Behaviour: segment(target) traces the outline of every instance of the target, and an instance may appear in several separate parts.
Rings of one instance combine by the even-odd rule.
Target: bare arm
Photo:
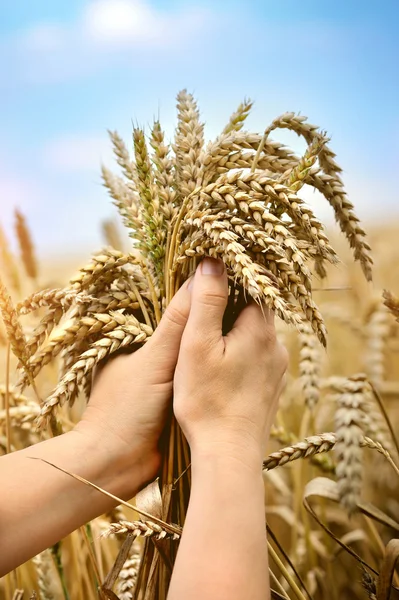
[[[131,452],[128,463],[105,441],[90,439],[76,430],[56,438],[51,439],[26,449],[2,457],[0,461],[0,480],[2,484],[2,499],[0,511],[0,577],[39,552],[55,543],[83,524],[112,508],[117,503],[92,488],[77,481],[39,460],[32,460],[28,457],[43,458],[71,472],[76,473],[119,497],[125,500],[133,496],[138,489],[152,474],[150,465],[140,463],[139,450]]]
[[[39,460],[32,460],[28,457],[41,458],[82,477],[123,499],[131,498],[148,481],[156,477],[160,462],[158,443],[168,413],[172,392],[173,377],[182,335],[190,309],[190,293],[185,285],[177,293],[154,334],[145,346],[132,355],[120,356],[110,361],[97,376],[89,404],[82,419],[72,432],[0,458],[1,501],[0,506],[0,577],[26,560],[58,541],[78,527],[112,508],[115,503],[102,494]]]
[[[191,311],[183,337],[175,377],[174,412],[190,444],[192,460],[192,488],[188,511],[167,600],[267,600],[270,596],[263,483],[261,467],[266,444],[277,406],[287,362],[286,350],[276,341],[273,314],[253,304],[243,310],[230,333],[222,336],[222,320],[227,301],[227,278],[221,263],[207,261],[207,267],[220,267],[220,273],[207,273],[198,269],[193,283]]]
[[[188,600],[267,600],[269,596],[269,583],[264,501],[264,487],[258,462],[250,467],[252,460],[210,455],[199,457],[193,457],[192,488],[189,508],[177,559],[169,600],[179,600],[184,598]]]

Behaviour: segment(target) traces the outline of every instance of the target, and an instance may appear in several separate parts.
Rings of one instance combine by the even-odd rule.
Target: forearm
[[[0,458],[0,480],[2,484],[2,501],[0,505],[0,576],[61,539],[80,526],[112,508],[116,503],[105,495],[63,473],[40,460],[34,460],[30,458],[39,458],[44,459],[68,471],[79,475],[119,497],[126,499],[132,496],[142,482],[140,470],[137,465],[132,465],[131,472],[122,461],[117,461],[112,451],[103,440],[90,440],[76,430],[61,436]],[[127,471],[132,474],[127,479]]]
[[[249,466],[246,461],[236,457],[210,456],[207,460],[202,457],[197,459],[193,455],[192,466],[192,488],[189,507],[170,588],[168,600],[267,600],[270,595],[264,502],[264,489],[260,466],[256,461]]]

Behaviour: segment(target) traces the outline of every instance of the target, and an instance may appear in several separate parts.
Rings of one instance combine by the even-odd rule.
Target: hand
[[[253,461],[261,463],[282,388],[288,361],[287,351],[276,339],[273,314],[267,309],[252,303],[243,309],[230,332],[226,336],[222,336],[222,321],[227,302],[228,292],[227,276],[222,262],[206,258],[198,268],[193,281],[191,293],[191,310],[183,336],[174,381],[174,413],[190,445],[192,454],[211,456],[226,453],[240,459],[248,457]]]
[[[173,378],[182,336],[190,310],[190,292],[186,281],[167,308],[159,325],[150,339],[142,348],[130,355],[121,355],[110,359],[97,375],[87,408],[75,430],[83,434],[96,444],[107,445],[109,453],[114,457],[111,464],[127,471],[128,481],[130,472],[140,470],[142,484],[154,478],[160,466],[159,439],[165,424],[172,395]]]

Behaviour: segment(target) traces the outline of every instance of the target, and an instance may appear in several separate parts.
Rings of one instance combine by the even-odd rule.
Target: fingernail
[[[201,263],[201,273],[204,275],[208,275],[219,276],[223,274],[224,270],[224,265],[222,261],[218,259],[214,259],[207,257]]]

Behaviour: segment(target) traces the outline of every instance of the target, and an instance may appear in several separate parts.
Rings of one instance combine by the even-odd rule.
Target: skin
[[[245,307],[228,336],[222,336],[222,320],[227,301],[227,277],[221,262],[205,258],[193,278],[180,289],[166,311],[159,326],[147,344],[133,355],[120,356],[108,362],[98,375],[87,409],[82,419],[71,432],[1,458],[0,469],[3,496],[8,501],[0,505],[0,577],[81,525],[112,508],[116,504],[98,492],[39,461],[27,457],[44,458],[91,481],[123,499],[128,499],[156,476],[160,465],[159,439],[164,427],[173,391],[175,415],[190,445],[192,457],[192,490],[187,517],[168,596],[169,600],[224,600],[263,600],[269,597],[263,483],[261,473],[262,460],[287,366],[287,352],[276,340],[273,315],[253,304]],[[191,568],[194,554],[197,568]]]
[[[264,600],[270,597],[263,484],[261,467],[266,444],[277,407],[288,359],[286,350],[276,340],[273,315],[252,303],[243,310],[228,336],[222,336],[222,321],[227,302],[228,288],[226,274],[221,263],[203,262],[197,271],[193,284],[191,310],[183,336],[174,381],[174,413],[190,445],[192,462],[192,488],[188,511],[169,592],[168,600],[217,600]],[[191,567],[195,555],[195,570]]]

